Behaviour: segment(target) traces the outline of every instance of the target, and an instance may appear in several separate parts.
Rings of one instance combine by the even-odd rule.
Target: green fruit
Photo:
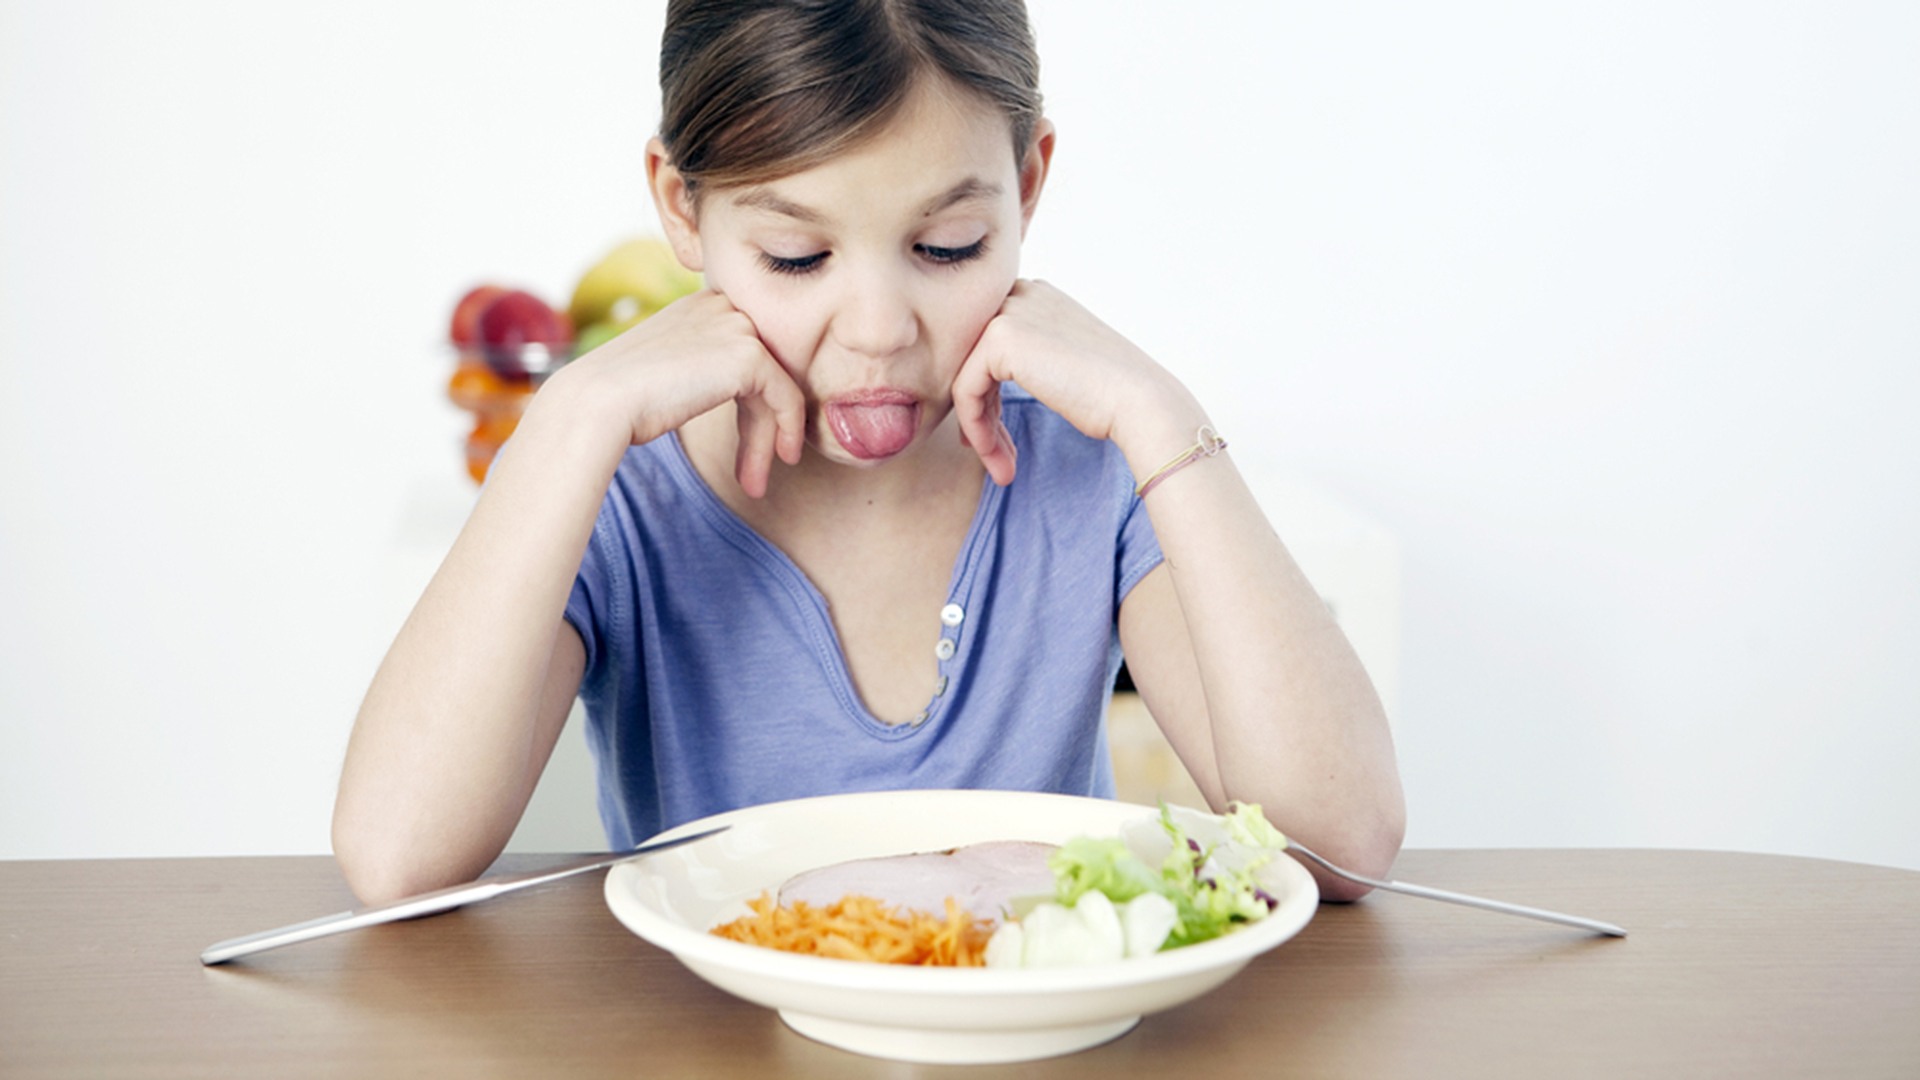
[[[651,237],[627,241],[614,249],[580,279],[569,306],[569,314],[577,328],[609,321],[624,328],[701,287],[700,276],[683,268],[666,242]]]
[[[577,334],[574,351],[576,355],[583,355],[618,336],[630,325],[609,321],[602,321],[587,325]]]

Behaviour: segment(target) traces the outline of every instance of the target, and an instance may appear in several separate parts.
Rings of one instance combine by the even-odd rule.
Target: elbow
[[[1338,856],[1324,856],[1341,868],[1357,876],[1380,881],[1388,879],[1391,867],[1399,851],[1400,832],[1387,832],[1348,848],[1349,853]],[[1301,859],[1315,877],[1321,900],[1328,902],[1345,903],[1359,900],[1373,890],[1373,886],[1329,873],[1306,859]]]
[[[390,868],[377,865],[351,855],[336,845],[336,860],[351,891],[362,905],[371,907],[390,903],[416,893],[404,881],[404,876],[393,872]]]
[[[401,857],[372,853],[336,840],[334,845],[336,860],[351,891],[364,906],[377,906],[461,883],[467,879],[427,873],[416,863]]]
[[[400,842],[388,832],[369,828],[336,810],[331,837],[334,855],[349,888],[363,905],[376,906],[468,880],[436,870],[420,857],[418,849]]]
[[[400,865],[392,857],[385,857],[362,836],[346,825],[336,816],[332,832],[332,846],[336,861],[351,891],[361,903],[370,906],[387,903],[411,894]]]
[[[1332,851],[1315,850],[1338,866],[1357,876],[1386,881],[1402,846],[1406,827],[1406,810],[1399,784],[1391,785],[1390,795],[1374,813],[1352,823],[1343,833]],[[1333,902],[1350,902],[1359,899],[1373,890],[1370,886],[1331,874],[1307,862],[1315,877],[1323,900]]]
[[[415,799],[396,799],[343,785],[332,816],[331,840],[335,858],[350,889],[365,904],[376,905],[475,880],[497,859],[507,844],[518,818],[489,812],[487,807],[468,807],[463,811],[431,813]],[[523,802],[510,807],[516,812]]]

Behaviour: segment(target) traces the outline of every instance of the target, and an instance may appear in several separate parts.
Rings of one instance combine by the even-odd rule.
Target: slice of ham
[[[1021,841],[996,841],[961,847],[950,851],[864,859],[832,865],[797,875],[781,887],[778,899],[783,906],[801,902],[816,906],[830,905],[853,893],[873,897],[890,907],[944,915],[946,898],[952,897],[961,909],[981,920],[996,920],[1010,912],[1014,897],[1053,894],[1055,878],[1046,861],[1057,848],[1051,844]]]

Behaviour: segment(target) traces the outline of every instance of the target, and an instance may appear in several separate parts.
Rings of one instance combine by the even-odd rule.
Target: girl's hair
[[[1037,58],[1023,0],[670,0],[661,51],[662,143],[695,196],[702,186],[721,187],[762,182],[806,170],[880,132],[904,102],[917,79],[933,74],[999,108],[1009,119],[1015,160],[1022,163],[1041,111]]]

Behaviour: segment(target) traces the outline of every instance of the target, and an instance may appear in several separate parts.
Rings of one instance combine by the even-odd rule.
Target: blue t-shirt
[[[696,474],[674,434],[630,450],[617,468],[565,611],[587,651],[581,691],[599,782],[599,808],[612,848],[623,849],[684,821],[749,805],[831,793],[910,788],[995,788],[1113,797],[1114,784],[1103,719],[1121,656],[1116,625],[1120,601],[1162,558],[1126,462],[1112,444],[1087,438],[1011,383],[1003,388],[1004,417],[1020,454],[1016,480],[1004,489],[987,480],[952,575],[945,607],[925,613],[941,631],[937,682],[924,713],[909,723],[887,724],[869,714],[855,691],[824,598],[791,560],[730,511]]]

